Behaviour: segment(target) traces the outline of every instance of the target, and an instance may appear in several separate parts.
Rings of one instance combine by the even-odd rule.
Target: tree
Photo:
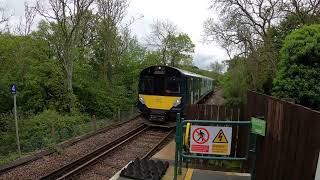
[[[219,61],[215,61],[215,62],[210,64],[210,71],[211,69],[214,73],[215,72],[219,74],[223,74],[222,73],[224,69],[224,64],[222,63],[217,62]]]
[[[9,17],[11,17],[6,14],[6,10],[2,7],[0,7],[0,26],[1,30],[0,28],[0,33],[3,31],[2,26],[3,24],[7,24],[5,26],[8,26]],[[7,27],[6,27],[6,29],[10,29]]]
[[[159,51],[160,53],[160,59],[159,57],[160,64],[166,64],[169,60],[169,54],[168,50],[171,37],[175,37],[177,34],[177,26],[168,20],[165,21],[157,20],[150,26],[152,30],[150,35],[146,37],[146,42],[149,47],[153,50]]]
[[[283,6],[282,10],[286,12],[287,14],[288,15],[295,16],[300,23],[303,24],[308,24],[316,22],[320,20],[320,0],[295,0],[288,1],[282,0]]]
[[[192,63],[192,57],[191,53],[195,52],[194,51],[194,48],[195,46],[188,35],[184,33],[181,33],[176,36],[172,35],[167,37],[169,42],[168,44],[168,48],[170,65],[174,67],[180,64],[187,65],[191,65]]]
[[[128,6],[127,0],[97,0],[97,10],[96,19],[97,35],[97,39],[95,48],[96,50],[96,54],[101,63],[102,74],[106,84],[112,80],[112,67],[119,61],[122,50],[120,50],[122,43],[123,42],[121,38],[127,36],[127,31],[123,29],[123,37],[120,36],[120,25],[125,17]]]
[[[28,3],[29,2],[25,2],[24,5],[24,17],[20,17],[20,21],[17,27],[16,28],[16,33],[21,35],[26,36],[30,34],[31,33],[31,29],[34,22],[35,17],[37,12],[35,7],[31,7]]]
[[[68,94],[69,104],[69,109],[71,113],[73,106],[73,88],[72,84],[73,80],[73,63],[77,56],[76,53],[76,48],[79,42],[79,35],[81,24],[85,19],[84,18],[90,7],[93,1],[94,0],[49,0],[49,4],[50,8],[46,9],[40,3],[40,1],[37,2],[37,11],[44,17],[49,21],[50,27],[49,35],[48,39],[50,43],[54,50],[55,56],[59,61],[63,67],[65,74]]]
[[[236,0],[213,0],[210,8],[218,10],[220,16],[218,22],[211,18],[206,21],[204,25],[205,34],[209,41],[212,40],[218,40],[228,53],[229,57],[238,56],[248,57],[250,53],[255,52],[259,46],[259,44],[271,42],[268,32],[269,29],[276,24],[278,19],[284,14],[280,9],[282,8],[282,2],[279,0],[250,0],[246,1]],[[266,60],[271,64],[273,69],[276,69],[276,59],[271,58]]]
[[[228,70],[223,77],[222,82],[223,91],[223,95],[226,100],[226,104],[231,106],[235,106],[240,105],[240,104],[245,102],[245,96],[248,88],[245,64],[245,59],[243,58],[235,58],[228,61]]]
[[[164,21],[157,20],[154,24],[151,25],[152,30],[151,34],[147,37],[146,41],[149,48],[154,51],[158,51],[160,56],[159,56],[158,60],[160,64],[169,64],[172,66],[176,66],[180,64],[187,65],[192,65],[192,55],[191,55],[194,51],[195,46],[190,38],[187,34],[178,32],[177,26],[168,20]]]
[[[284,98],[293,98],[299,103],[306,106],[320,110],[320,88],[320,83],[319,79],[320,75],[320,25],[310,25],[294,31],[286,37],[283,47],[281,50],[281,60],[279,65],[279,69],[274,80],[273,95]]]

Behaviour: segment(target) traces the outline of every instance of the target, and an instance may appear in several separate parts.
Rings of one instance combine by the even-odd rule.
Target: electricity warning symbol
[[[222,129],[220,129],[220,130],[216,136],[215,137],[213,141],[213,143],[228,143],[228,141]]]

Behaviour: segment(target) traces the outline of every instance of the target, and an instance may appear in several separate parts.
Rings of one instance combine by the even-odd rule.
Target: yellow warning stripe
[[[186,173],[184,180],[191,180],[193,172],[193,171],[194,170],[189,168]]]
[[[189,123],[187,123],[185,134],[184,144],[187,145],[189,145],[189,141],[187,140],[189,140],[189,136],[190,128],[191,124]]]

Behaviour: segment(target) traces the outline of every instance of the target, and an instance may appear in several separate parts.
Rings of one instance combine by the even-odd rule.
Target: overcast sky
[[[194,64],[201,68],[206,69],[211,62],[224,60],[227,56],[223,49],[215,43],[207,44],[202,43],[203,27],[203,22],[209,17],[216,17],[213,11],[208,9],[210,0],[131,0],[128,12],[128,17],[139,17],[143,14],[143,18],[136,21],[131,27],[132,31],[142,43],[147,34],[150,32],[150,25],[157,19],[164,20],[168,19],[172,22],[177,25],[179,30],[188,34],[196,46],[194,56]],[[14,22],[18,22],[19,17],[24,15],[24,0],[0,0],[2,6],[4,6],[12,11],[15,16],[10,19]]]

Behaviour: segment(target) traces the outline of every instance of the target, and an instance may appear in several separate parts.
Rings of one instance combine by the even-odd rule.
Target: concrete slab
[[[213,171],[207,170],[194,169],[191,176],[190,179],[194,180],[213,180],[211,179],[218,180],[249,180],[251,179],[251,175],[247,173],[226,172]],[[184,179],[187,180],[190,178],[187,177]]]
[[[152,157],[151,159],[155,159],[169,161],[170,165],[175,159],[175,142],[173,139],[171,142],[166,145],[166,146],[153,156]]]

